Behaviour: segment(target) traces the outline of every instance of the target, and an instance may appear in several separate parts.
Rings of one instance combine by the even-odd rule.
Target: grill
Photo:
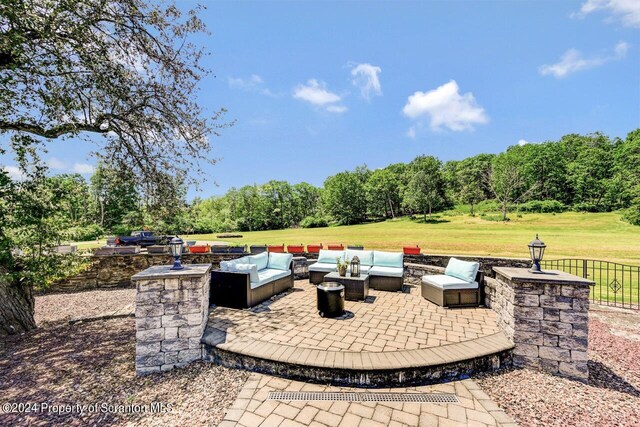
[[[269,392],[267,400],[292,401],[338,401],[361,402],[399,402],[422,403],[458,403],[459,401],[456,395],[452,394],[442,393],[382,393],[365,392],[363,393],[357,392],[305,392],[294,391],[290,392]]]

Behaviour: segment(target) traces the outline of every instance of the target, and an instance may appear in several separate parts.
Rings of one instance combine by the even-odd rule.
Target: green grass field
[[[366,248],[392,250],[401,250],[403,245],[419,245],[424,253],[441,254],[465,254],[528,258],[527,244],[538,234],[548,247],[544,257],[548,259],[567,258],[581,258],[598,259],[640,266],[640,227],[634,226],[620,220],[620,213],[584,213],[568,212],[559,214],[523,214],[520,218],[513,213],[509,222],[493,221],[461,214],[445,215],[434,215],[432,221],[425,223],[420,219],[401,218],[382,222],[348,226],[336,226],[312,229],[302,228],[270,231],[240,232],[244,237],[237,239],[218,239],[215,234],[181,235],[185,239],[203,241],[224,241],[234,244],[295,244],[324,243],[363,244]],[[96,247],[106,244],[104,240],[77,243],[80,249]]]
[[[527,245],[538,233],[547,246],[544,259],[579,258],[593,259],[640,266],[640,228],[621,221],[619,213],[585,213],[568,212],[560,214],[513,214],[509,222],[493,221],[461,214],[434,215],[431,222],[424,223],[421,219],[401,218],[378,223],[310,229],[296,229],[250,232],[241,232],[243,238],[233,239],[217,239],[216,234],[182,235],[184,239],[213,242],[222,240],[234,244],[295,244],[324,243],[362,244],[369,249],[401,250],[404,245],[419,245],[425,254],[461,254],[524,258],[529,258]],[[607,285],[613,278],[596,271],[589,271],[589,276],[598,283],[593,291],[604,300],[616,301],[619,297],[612,293]],[[632,293],[634,301],[638,301],[638,273],[634,272],[625,277],[626,287],[633,282],[633,290],[627,291],[626,301]],[[79,243],[80,248],[96,247],[105,244],[105,240]]]
[[[252,232],[242,232],[243,237],[239,239],[218,239],[215,234],[187,236],[198,241],[225,241],[238,244],[292,244],[327,243],[361,244],[368,248],[392,250],[401,250],[403,245],[419,245],[424,253],[441,254],[466,254],[529,258],[527,244],[538,234],[548,246],[545,258],[563,258],[567,257],[599,259],[629,264],[640,265],[640,228],[621,221],[619,213],[582,213],[569,212],[560,214],[524,214],[520,218],[513,214],[510,222],[492,221],[467,215],[435,216],[431,223],[405,217],[378,223],[310,229],[294,229]]]

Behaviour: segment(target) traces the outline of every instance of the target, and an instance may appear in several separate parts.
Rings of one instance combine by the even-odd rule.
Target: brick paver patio
[[[513,348],[512,344],[496,324],[496,316],[492,310],[484,308],[444,309],[422,298],[416,286],[405,286],[405,293],[372,290],[365,302],[345,301],[345,316],[333,319],[319,317],[316,306],[316,288],[306,280],[296,281],[294,290],[247,310],[241,310],[218,307],[211,310],[208,325],[203,340],[210,345],[225,351],[280,362],[325,368],[363,370],[409,368],[442,365],[498,353]]]
[[[409,293],[391,292],[371,290],[366,302],[345,301],[347,315],[336,319],[320,318],[316,308],[315,287],[304,280],[298,280],[292,292],[274,301],[269,301],[248,310],[240,310],[218,307],[211,311],[208,327],[223,331],[227,334],[303,348],[339,351],[356,351],[383,352],[438,347],[500,333],[494,311],[485,308],[445,309],[429,302],[421,297],[419,287],[407,286]]]
[[[333,387],[288,380],[259,374],[252,374],[233,405],[228,411],[220,427],[241,426],[253,427],[262,426],[342,426],[355,427],[378,426],[421,426],[440,427],[493,426],[516,427],[515,422],[481,390],[477,384],[469,379],[430,386],[373,390],[341,387]],[[384,402],[310,401],[285,401],[267,400],[268,393],[272,391],[292,391],[325,392],[355,391],[364,392],[372,391],[423,393],[453,393],[458,397],[459,403],[418,403]]]

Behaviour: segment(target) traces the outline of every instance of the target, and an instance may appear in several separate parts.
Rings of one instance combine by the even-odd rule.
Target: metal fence
[[[596,283],[591,289],[591,300],[600,304],[632,309],[640,310],[640,266],[633,266],[598,260],[576,259],[560,259],[556,260],[542,260],[541,265],[542,269],[559,270],[592,280]]]

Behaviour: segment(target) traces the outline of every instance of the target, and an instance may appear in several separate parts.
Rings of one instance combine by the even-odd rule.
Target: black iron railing
[[[560,259],[556,260],[544,260],[540,263],[543,269],[552,270],[559,270],[592,280],[596,283],[591,289],[591,300],[601,304],[640,310],[640,266],[634,266],[615,263],[607,261],[582,259]]]

